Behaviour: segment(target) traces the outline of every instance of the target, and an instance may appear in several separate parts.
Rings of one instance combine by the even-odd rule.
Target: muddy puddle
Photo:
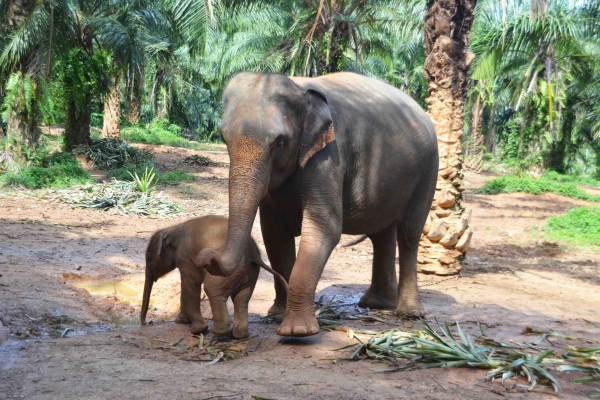
[[[94,295],[112,298],[121,304],[126,304],[138,306],[141,306],[143,288],[138,285],[131,285],[123,282],[119,279],[102,279],[98,280],[90,280],[72,283],[75,287],[83,289]],[[150,303],[152,306],[152,299]]]

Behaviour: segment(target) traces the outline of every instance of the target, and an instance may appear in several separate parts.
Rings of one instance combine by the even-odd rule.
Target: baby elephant
[[[227,335],[230,331],[230,318],[226,302],[231,295],[234,306],[234,319],[232,337],[238,339],[248,337],[248,304],[258,278],[260,266],[282,280],[286,287],[285,279],[269,267],[262,261],[258,247],[253,239],[248,242],[242,259],[235,273],[228,277],[221,277],[208,274],[204,268],[195,265],[194,259],[203,248],[212,248],[219,252],[223,251],[226,241],[228,220],[224,217],[216,216],[203,216],[156,232],[150,240],[146,253],[146,274],[141,313],[141,324],[144,326],[153,284],[159,278],[178,267],[181,275],[181,310],[176,322],[192,324],[191,332],[195,334],[202,332],[208,327],[200,311],[200,294],[202,282],[209,300],[213,315],[213,325],[210,331],[216,335]]]

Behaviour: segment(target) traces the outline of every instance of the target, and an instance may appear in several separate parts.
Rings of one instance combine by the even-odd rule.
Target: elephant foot
[[[180,312],[179,312],[175,320],[176,323],[183,324],[188,324],[191,322],[189,318],[184,313]]]
[[[208,326],[205,321],[196,321],[192,323],[191,329],[191,333],[194,334],[198,334],[202,333],[206,330]]]
[[[417,318],[425,316],[425,312],[420,300],[418,297],[413,297],[407,298],[401,297],[396,308],[396,314],[398,317],[402,317]]]
[[[393,290],[392,294],[380,294],[375,291],[371,291],[369,288],[361,298],[358,304],[359,307],[374,309],[395,309],[398,303],[397,290]]]
[[[230,334],[230,325],[224,326],[219,326],[214,324],[211,328],[210,332],[217,337],[221,338],[224,337],[228,337]]]
[[[243,339],[249,337],[249,333],[248,326],[247,324],[244,326],[234,326],[232,330],[231,334],[234,339]]]
[[[313,312],[307,313],[303,315],[288,313],[285,316],[278,330],[277,335],[284,336],[303,337],[317,334],[320,330],[319,325],[317,320],[313,310]]]
[[[276,299],[273,304],[270,308],[267,313],[267,316],[273,315],[277,315],[274,319],[278,322],[282,322],[286,311],[286,302],[284,301],[280,301]]]

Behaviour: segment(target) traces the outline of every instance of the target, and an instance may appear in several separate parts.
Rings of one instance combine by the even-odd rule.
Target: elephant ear
[[[300,167],[303,169],[310,158],[325,147],[329,143],[335,140],[335,133],[331,113],[325,96],[320,92],[310,89],[304,94],[307,106],[307,111],[300,143],[299,158]]]
[[[162,232],[158,234],[158,247],[157,256],[165,255],[166,253],[166,248],[171,245],[171,239],[169,235],[166,233]]]

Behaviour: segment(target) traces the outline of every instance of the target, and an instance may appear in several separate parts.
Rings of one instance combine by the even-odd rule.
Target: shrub
[[[87,183],[92,182],[90,175],[81,166],[78,161],[71,158],[69,154],[60,152],[61,153],[54,153],[42,159],[38,166],[28,166],[22,167],[17,173],[6,173],[0,177],[0,182],[7,185],[21,185],[28,189],[54,188],[52,189],[64,188]]]
[[[522,176],[506,175],[488,181],[483,187],[475,191],[475,193],[486,194],[511,193],[518,192],[522,192],[539,195],[545,192],[549,192],[572,198],[596,202],[600,201],[600,197],[591,195],[583,190],[578,188],[573,183],[567,183],[557,182],[546,178],[534,179],[527,176]]]
[[[563,215],[550,218],[547,222],[546,227],[546,234],[549,239],[575,243],[579,245],[591,245],[600,246],[600,207],[580,207],[568,211]]]
[[[147,128],[140,125],[126,127],[121,130],[121,136],[127,140],[133,142],[157,145],[164,145],[176,147],[196,148],[197,144],[189,141],[179,135],[181,128],[175,124],[170,124],[166,121],[152,121]]]

